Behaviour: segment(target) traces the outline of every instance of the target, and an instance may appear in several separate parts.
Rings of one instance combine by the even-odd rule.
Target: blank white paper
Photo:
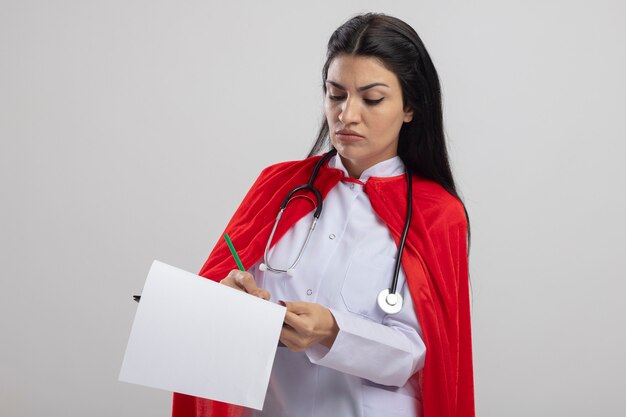
[[[123,381],[244,406],[260,410],[263,404],[285,314],[286,308],[155,260],[152,265],[145,284],[132,328],[119,378]]]

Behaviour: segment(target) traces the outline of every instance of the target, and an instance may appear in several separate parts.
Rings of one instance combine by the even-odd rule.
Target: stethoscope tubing
[[[320,169],[326,161],[336,154],[337,150],[333,148],[318,161],[309,179],[308,183],[297,187],[290,191],[281,204],[280,209],[273,227],[264,252],[264,262],[261,266],[262,271],[266,269],[274,272],[287,273],[292,276],[295,267],[300,260],[314,230],[323,208],[323,199],[320,192],[313,185]],[[310,190],[315,196],[317,204],[312,223],[304,243],[296,259],[288,269],[284,270],[272,267],[269,263],[268,256],[269,251],[277,226],[282,215],[293,195],[302,190]],[[407,205],[405,223],[398,250],[398,254],[396,259],[393,278],[391,288],[382,290],[378,298],[378,302],[381,309],[388,314],[394,314],[400,311],[402,304],[402,297],[397,291],[402,256],[404,252],[405,245],[412,217],[412,176],[405,164],[405,170],[407,182]]]
[[[401,260],[409,230],[410,224],[412,217],[412,177],[410,172],[407,167],[405,167],[407,182],[407,212],[405,220],[405,224],[402,235],[398,250],[398,255],[396,261],[394,273],[394,277],[390,291],[391,294],[395,294],[397,289],[398,280],[401,264]]]

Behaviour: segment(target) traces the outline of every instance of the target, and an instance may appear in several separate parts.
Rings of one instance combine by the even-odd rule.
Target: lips
[[[344,135],[349,136],[354,136],[363,137],[363,136],[352,130],[348,129],[344,129],[336,131],[336,134]]]
[[[364,138],[363,136],[356,132],[348,129],[341,129],[343,130],[336,131],[336,138],[341,141],[348,142],[353,142],[363,140]]]

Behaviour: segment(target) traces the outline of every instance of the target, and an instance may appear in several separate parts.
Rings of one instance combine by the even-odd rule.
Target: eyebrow
[[[379,82],[375,82],[375,83],[368,84],[357,88],[358,91],[363,91],[371,88],[377,86],[382,86],[390,88],[389,86],[383,83]],[[330,80],[326,80],[326,83],[328,83],[336,87],[345,91],[346,89],[345,87],[338,83]]]

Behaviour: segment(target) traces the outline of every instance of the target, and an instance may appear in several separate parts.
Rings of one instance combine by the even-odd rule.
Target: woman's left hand
[[[290,350],[300,352],[317,343],[320,343],[329,348],[333,345],[339,329],[333,315],[329,309],[319,304],[306,302],[283,302],[287,309],[283,327],[280,336],[280,341],[290,349]]]

